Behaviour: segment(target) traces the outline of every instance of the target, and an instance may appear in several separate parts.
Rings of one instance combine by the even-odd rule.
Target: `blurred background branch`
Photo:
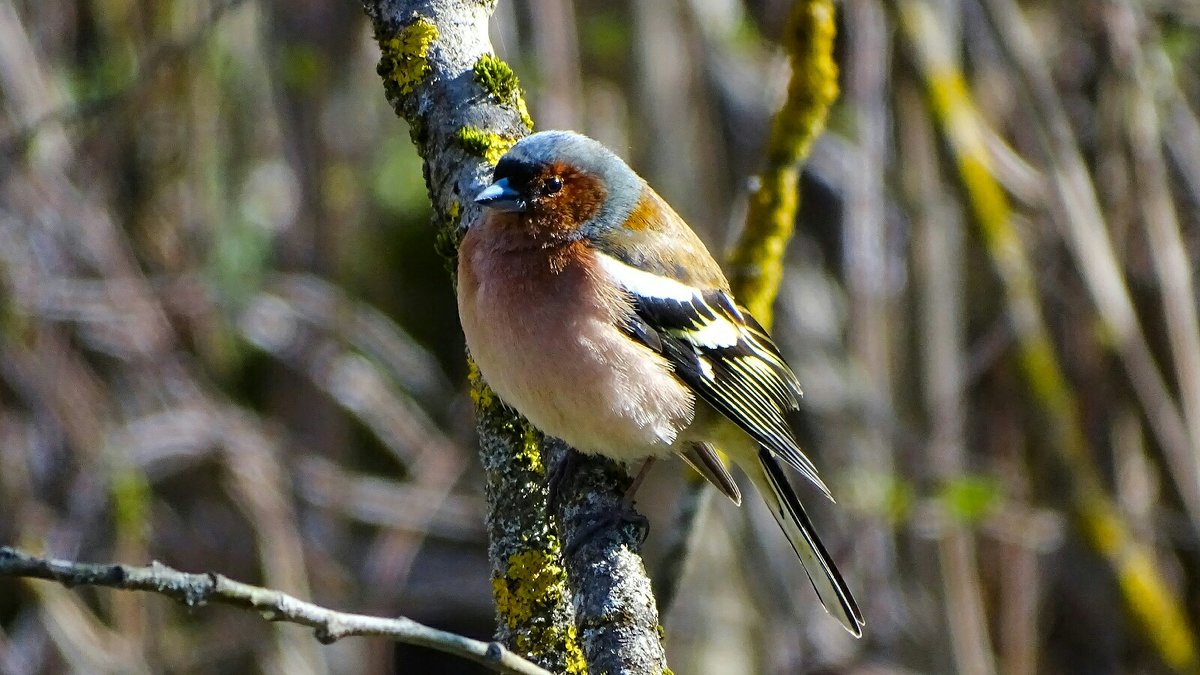
[[[836,32],[835,11],[832,1],[800,1],[793,3],[783,41],[789,57],[790,77],[783,105],[774,115],[765,151],[765,166],[754,179],[756,185],[749,196],[746,223],[727,261],[732,294],[769,330],[773,323],[774,304],[783,274],[785,252],[795,226],[800,201],[799,182],[801,166],[816,139],[824,129],[828,113],[838,93],[838,72],[833,53]],[[665,613],[673,604],[684,562],[688,556],[710,493],[700,475],[691,473],[670,532],[672,540],[664,557],[663,570],[657,585],[659,603]]]
[[[974,217],[982,230],[985,243],[1005,285],[1006,301],[1020,353],[1021,365],[1031,391],[1050,424],[1049,444],[1059,455],[1082,528],[1098,552],[1108,560],[1120,582],[1129,612],[1137,617],[1166,662],[1181,672],[1200,670],[1200,662],[1189,621],[1152,561],[1151,555],[1133,537],[1105,493],[1100,476],[1087,451],[1078,402],[1059,363],[1036,290],[1036,278],[1027,251],[1013,225],[1012,210],[998,182],[993,177],[990,160],[969,95],[938,17],[923,0],[909,0],[899,5],[900,23],[913,43],[936,119],[948,138]],[[1111,261],[1111,268],[1098,273],[1109,287],[1122,283],[1105,234],[1078,237],[1094,249],[1087,260]],[[1122,291],[1115,291],[1114,312],[1132,321],[1132,305]],[[1142,345],[1141,330],[1131,326],[1120,333],[1129,334],[1133,344]],[[1164,391],[1157,391],[1152,400],[1169,401]],[[1086,218],[1073,211],[1067,211],[1067,218]],[[1127,342],[1118,336],[1118,347]],[[1098,224],[1088,219],[1088,228]],[[1031,50],[1033,44],[1018,45]],[[1079,178],[1083,179],[1081,161]]]

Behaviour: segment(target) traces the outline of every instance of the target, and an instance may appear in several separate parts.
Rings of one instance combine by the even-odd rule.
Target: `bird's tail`
[[[856,637],[861,637],[864,619],[853,597],[825,548],[820,541],[798,497],[787,480],[784,470],[768,450],[760,447],[758,467],[746,467],[749,474],[801,561],[812,585],[827,612],[839,620],[848,631]]]

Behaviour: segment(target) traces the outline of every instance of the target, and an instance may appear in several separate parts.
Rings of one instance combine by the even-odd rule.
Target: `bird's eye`
[[[563,186],[563,181],[561,177],[557,176],[551,176],[546,182],[544,188],[545,195],[554,194],[560,191]]]

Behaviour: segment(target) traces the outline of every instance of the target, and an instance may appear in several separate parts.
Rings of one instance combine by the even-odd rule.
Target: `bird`
[[[536,132],[517,141],[495,164],[491,183],[473,198],[481,213],[467,224],[457,254],[457,304],[468,350],[483,378],[500,399],[544,433],[561,439],[577,450],[628,463],[677,454],[738,505],[741,493],[718,454],[718,449],[748,476],[795,550],[823,607],[857,638],[863,634],[864,617],[786,475],[785,466],[798,471],[826,498],[832,494],[798,443],[785,416],[799,407],[803,390],[769,333],[735,300],[721,268],[689,225],[621,158],[598,141],[573,131]]]

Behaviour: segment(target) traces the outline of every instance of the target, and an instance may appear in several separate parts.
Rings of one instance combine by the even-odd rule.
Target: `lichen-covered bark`
[[[487,478],[489,553],[498,620],[497,640],[545,668],[560,673],[660,673],[666,670],[656,609],[638,552],[638,534],[626,528],[603,529],[574,550],[569,562],[564,564],[561,539],[574,540],[597,512],[615,506],[629,479],[619,467],[597,459],[586,459],[563,490],[557,529],[547,511],[546,474],[541,435],[497,399],[473,367],[471,385],[477,412],[481,459]],[[389,101],[410,126],[413,140],[424,161],[424,174],[436,215],[441,251],[452,258],[463,227],[479,214],[470,197],[483,188],[496,160],[533,126],[513,71],[492,53],[486,25],[495,3],[473,0],[363,0],[382,52],[378,69]]]
[[[655,598],[638,551],[643,533],[639,523],[616,520],[611,526],[593,529],[598,518],[610,518],[622,511],[621,498],[631,481],[625,469],[616,463],[600,459],[588,459],[577,464],[563,488],[555,516],[564,534],[568,575],[574,594],[575,619],[579,638],[591,672],[615,675],[667,672],[666,656],[661,643],[662,630]],[[568,450],[561,442],[556,441],[547,448],[558,462]]]

